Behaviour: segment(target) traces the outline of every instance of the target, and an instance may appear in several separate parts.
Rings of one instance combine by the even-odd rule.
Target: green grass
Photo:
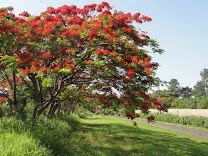
[[[33,140],[35,139],[30,138],[26,135],[22,134],[18,134],[14,132],[10,133],[9,132],[1,134],[0,135],[0,155],[3,156],[47,156],[49,153],[49,151],[45,148],[38,145],[37,141]]]
[[[60,116],[59,118],[51,119],[51,120],[44,117],[40,118],[37,122],[33,124],[30,120],[26,121],[19,120],[16,118],[3,118],[0,120],[0,155],[11,156],[25,156],[35,155],[33,156],[52,155],[70,155],[71,148],[70,143],[72,136],[73,132],[76,132],[80,124],[77,120],[72,117],[68,116],[63,116],[65,117]],[[6,153],[2,155],[1,153]],[[17,152],[17,154],[14,153]]]
[[[180,134],[166,130],[154,127],[148,124],[139,123],[137,127],[132,126],[132,122],[121,119],[110,117],[99,117],[83,120],[82,121],[84,127],[83,132],[80,132],[76,137],[76,139],[79,144],[76,145],[79,147],[78,153],[73,155],[93,155],[106,156],[104,155],[113,156],[163,156],[161,155],[169,156],[173,155],[174,156],[192,156],[203,156],[208,155],[208,142],[186,135]]]
[[[85,119],[78,119],[77,117],[65,116],[61,116],[58,118],[52,119],[42,118],[35,124],[33,124],[29,121],[23,121],[13,118],[4,118],[0,120],[0,155],[3,156],[37,156],[47,155],[52,156],[119,156],[175,156],[208,156],[208,141],[198,139],[187,135],[179,134],[166,130],[151,126],[151,124],[143,123],[139,123],[137,127],[133,126],[131,121],[123,119],[112,117],[95,116]]]
[[[38,140],[34,139],[27,131],[27,127],[24,123],[20,121],[15,118],[1,118],[0,121],[0,155],[3,156],[46,156],[50,154],[50,150],[40,145]]]

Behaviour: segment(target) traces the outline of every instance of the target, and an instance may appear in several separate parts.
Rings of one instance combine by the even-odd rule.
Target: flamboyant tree
[[[122,106],[126,108],[126,113],[127,117],[134,118],[134,109],[140,109],[144,112],[147,112],[149,107],[155,107],[158,109],[163,109],[157,99],[149,97],[147,92],[156,81],[155,72],[158,66],[158,63],[153,62],[149,52],[162,52],[157,43],[148,36],[146,32],[135,28],[134,24],[140,24],[151,21],[151,18],[138,13],[134,14],[113,10],[108,3],[104,2],[100,4],[85,5],[82,9],[73,5],[69,6],[65,5],[58,8],[49,7],[48,9],[37,16],[32,16],[26,12],[21,13],[18,17],[11,13],[12,8],[4,8],[0,9],[0,41],[1,47],[0,51],[1,63],[1,71],[5,73],[13,91],[13,101],[18,106],[18,98],[16,95],[17,85],[17,78],[20,78],[33,95],[35,104],[34,105],[33,117],[35,118],[47,110],[49,116],[53,115],[57,109],[61,104],[61,95],[71,87],[75,88],[83,93],[83,90],[91,90],[91,94],[86,94],[84,99],[87,101],[94,99],[102,102],[109,108],[115,99]],[[113,90],[119,91],[119,97]],[[151,51],[147,51],[150,47]]]

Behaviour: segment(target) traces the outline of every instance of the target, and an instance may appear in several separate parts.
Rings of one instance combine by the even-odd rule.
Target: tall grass
[[[79,121],[74,118],[70,116],[66,116],[62,115],[57,118],[51,119],[47,119],[46,117],[42,117],[34,123],[30,119],[24,121],[20,119],[4,117],[5,118],[0,119],[0,155],[3,156],[28,156],[33,156],[39,155],[37,156],[52,155],[65,155],[66,153],[70,153],[70,140],[71,136],[80,126]]]
[[[179,124],[184,125],[194,126],[197,127],[208,128],[208,117],[192,116],[182,116],[182,117],[177,115],[167,114],[160,114],[156,113],[151,115],[155,116],[156,121],[161,121],[166,122]],[[146,118],[150,115],[138,114],[143,118]]]
[[[5,118],[1,118],[0,123],[0,155],[3,156],[34,156],[36,155],[45,156],[50,154],[50,150],[49,150],[43,146],[41,146],[38,142],[38,140],[34,139],[27,129],[27,127],[25,123],[15,118],[9,118],[3,117]]]
[[[37,141],[34,139],[25,134],[19,134],[15,132],[7,132],[0,134],[0,155],[3,156],[46,156],[50,154],[50,151],[44,147],[39,145]]]

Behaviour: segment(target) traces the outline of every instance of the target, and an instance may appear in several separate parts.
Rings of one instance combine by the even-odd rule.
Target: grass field
[[[164,156],[208,156],[208,141],[201,140],[193,137],[154,127],[146,123],[138,123],[138,126],[133,126],[132,122],[128,120],[112,117],[93,116],[87,119],[78,119],[64,116],[60,118],[50,120],[45,118],[39,120],[32,128],[29,122],[26,123],[15,119],[6,119],[0,120],[0,129],[1,133],[0,138],[0,156],[19,156],[32,155],[37,156],[41,155],[80,156]]]
[[[191,156],[189,155],[198,156],[203,156],[208,155],[208,142],[189,136],[157,128],[150,126],[152,125],[140,123],[137,127],[133,126],[131,122],[122,119],[110,117],[98,117],[85,120],[81,120],[84,125],[84,131],[79,134],[80,141],[79,142],[80,152],[87,155],[103,155],[114,156],[151,156],[167,156],[171,155],[176,156]]]

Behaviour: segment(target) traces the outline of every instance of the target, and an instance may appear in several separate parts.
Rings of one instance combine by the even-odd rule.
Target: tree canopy
[[[147,94],[148,90],[156,83],[155,72],[159,64],[152,61],[151,52],[161,53],[158,43],[150,38],[146,32],[135,28],[135,23],[140,24],[151,21],[150,17],[138,13],[132,14],[114,10],[108,3],[104,2],[100,4],[85,5],[82,9],[73,5],[69,6],[65,5],[57,8],[50,7],[39,15],[33,16],[27,12],[23,12],[18,16],[12,13],[13,7],[0,8],[0,53],[1,75],[4,81],[8,83],[8,88],[12,91],[12,96],[3,95],[3,97],[8,100],[15,110],[20,111],[24,107],[17,93],[23,83],[34,99],[34,106],[33,117],[35,118],[47,110],[49,116],[54,114],[57,109],[61,104],[61,95],[73,87],[76,91],[80,91],[80,95],[84,95],[82,99],[86,102],[93,100],[104,103],[106,106],[111,107],[113,101],[118,101],[117,103],[126,109],[127,117],[135,118],[134,110],[138,108],[147,113],[149,107],[165,110],[156,98],[152,98]],[[120,95],[116,95],[113,89],[119,91]],[[151,51],[147,51],[150,47]]]

